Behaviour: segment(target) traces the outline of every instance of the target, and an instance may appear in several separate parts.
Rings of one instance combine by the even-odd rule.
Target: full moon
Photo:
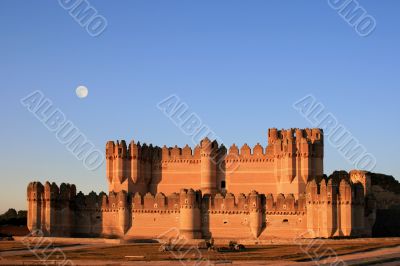
[[[83,85],[79,86],[76,89],[76,94],[79,98],[83,99],[83,98],[87,97],[88,93],[88,90],[86,86],[81,86]]]

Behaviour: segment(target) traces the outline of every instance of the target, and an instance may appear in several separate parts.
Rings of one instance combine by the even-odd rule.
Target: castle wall
[[[106,146],[107,170],[106,169],[109,191],[117,192],[123,190],[132,193],[138,192],[143,195],[148,192],[155,193],[159,192],[170,193],[178,191],[183,187],[191,187],[195,189],[201,189],[204,194],[222,192],[222,182],[226,185],[224,189],[236,194],[250,191],[255,188],[261,193],[286,194],[291,193],[298,195],[304,192],[306,184],[312,178],[322,178],[323,172],[323,140],[322,129],[298,129],[278,130],[273,128],[268,131],[268,145],[264,147],[258,144],[251,148],[245,143],[240,149],[234,144],[230,147],[228,153],[223,145],[219,146],[216,140],[212,142],[206,138],[192,150],[187,144],[184,148],[174,147],[160,147],[132,142],[127,146],[124,140],[115,142],[109,141]]]
[[[301,213],[291,213],[273,214],[267,215],[266,223],[266,227],[260,236],[260,239],[265,238],[295,238],[299,236],[304,235],[307,231],[307,218],[305,214],[300,212]]]
[[[252,232],[251,232],[248,214],[244,213],[215,212],[210,214],[208,218],[209,220],[209,229],[211,232],[212,237],[219,238],[228,238],[232,239],[239,238],[253,238]]]
[[[349,174],[343,172],[334,172],[327,180],[323,179],[319,182],[313,180],[307,184],[306,192],[307,202],[307,207],[306,211],[307,217],[307,227],[310,237],[355,236],[370,236],[372,232],[372,226],[375,220],[374,213],[375,213],[369,189],[364,190],[364,184],[368,183],[369,175],[367,172],[353,171]],[[358,180],[355,179],[354,174],[360,175]]]
[[[259,143],[252,149],[246,144],[242,146],[240,150],[234,145],[230,148],[225,161],[228,166],[226,174],[227,189],[233,193],[242,193],[255,188],[262,193],[285,194],[292,193],[297,196],[305,191],[306,184],[309,179],[315,178],[320,179],[323,175],[323,140],[322,131],[318,129],[296,129],[282,130],[270,129],[268,135],[268,146],[264,149]]]
[[[179,235],[188,238],[207,238],[211,237],[222,238],[266,239],[273,237],[284,238],[300,236],[310,237],[357,236],[370,234],[372,226],[367,226],[368,216],[364,215],[365,201],[363,189],[360,183],[353,184],[346,177],[335,181],[335,177],[329,177],[328,182],[324,179],[319,183],[314,180],[307,185],[307,194],[297,197],[293,194],[279,194],[275,197],[272,193],[265,195],[253,191],[249,194],[208,194],[202,195],[200,190],[186,189],[166,196],[162,193],[141,195],[137,193],[133,195],[125,192],[112,192],[107,196],[103,193],[98,195],[92,192],[88,196],[79,193],[68,200],[71,207],[68,211],[60,204],[66,200],[58,196],[51,201],[53,206],[47,202],[42,184],[30,184],[28,189],[29,221],[29,230],[40,229],[47,235],[58,236],[102,236],[128,238],[167,238]],[[69,215],[70,219],[62,219]]]
[[[76,194],[75,185],[63,184],[59,187],[55,184],[29,183],[27,192],[28,206],[28,230],[41,230],[48,236],[101,236],[127,238],[167,238],[181,236],[191,239],[208,238],[241,238],[264,239],[274,237],[322,237],[370,235],[375,219],[375,202],[371,194],[371,181],[368,173],[363,171],[335,172],[329,178],[323,177],[323,140],[322,131],[318,129],[296,129],[282,130],[270,129],[268,133],[268,144],[265,148],[259,144],[251,148],[246,144],[239,149],[235,144],[228,149],[206,138],[192,150],[189,146],[166,148],[132,142],[127,146],[125,141],[108,142],[106,146],[108,194],[102,193]]]
[[[162,167],[161,176],[160,180],[155,180],[151,183],[151,187],[150,191],[154,193],[158,191],[168,194],[178,191],[183,187],[190,187],[197,190],[201,188],[201,163],[200,158],[196,159],[173,159],[162,161]]]
[[[228,154],[226,160],[226,164],[231,166],[234,169],[226,171],[226,189],[232,193],[236,194],[243,193],[247,193],[255,188],[262,193],[271,193],[276,194],[279,192],[276,179],[273,168],[274,164],[273,160],[264,155],[259,155],[253,156],[249,154],[234,154]]]
[[[179,235],[179,212],[136,212],[132,214],[132,226],[128,232],[126,237],[135,238],[164,238],[173,237]]]
[[[87,209],[81,209],[74,212],[75,216],[71,225],[71,236],[78,236],[76,237],[85,236],[94,237],[101,236],[102,234],[105,218],[99,210]]]

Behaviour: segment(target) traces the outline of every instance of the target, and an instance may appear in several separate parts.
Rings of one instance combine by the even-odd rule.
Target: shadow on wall
[[[400,209],[387,209],[385,210],[377,210],[376,213],[376,221],[373,227],[372,234],[373,237],[400,237]]]
[[[210,216],[209,212],[210,200],[210,195],[206,194],[208,195],[204,195],[202,203],[202,207],[201,211],[202,211],[201,215],[202,223],[202,232],[203,238],[210,239],[212,238],[212,234],[210,230],[210,226],[209,222]]]

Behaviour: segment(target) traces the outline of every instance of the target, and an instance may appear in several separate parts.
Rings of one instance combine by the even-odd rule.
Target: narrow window
[[[226,182],[225,181],[221,181],[221,189],[227,188],[226,187]]]

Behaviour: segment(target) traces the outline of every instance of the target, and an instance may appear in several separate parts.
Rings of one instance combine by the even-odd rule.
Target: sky
[[[331,113],[376,160],[374,171],[400,177],[398,154],[399,149],[400,43],[399,1],[359,1],[360,6],[376,21],[376,28],[367,36],[362,36],[326,1],[243,1],[236,0],[170,1],[87,1],[107,23],[105,30],[98,36],[93,36],[57,1],[36,1],[2,0],[0,4],[0,117],[1,131],[0,175],[0,213],[10,208],[26,209],[26,187],[30,181],[72,182],[84,193],[106,191],[105,163],[93,171],[86,168],[29,109],[21,104],[21,99],[37,90],[66,116],[97,149],[104,151],[106,140],[126,139],[161,145],[194,146],[191,136],[187,134],[156,106],[171,95],[179,97],[179,102],[187,105],[187,114],[194,114],[218,136],[226,146],[247,144],[253,147],[257,142],[266,145],[268,128],[304,128],[313,126],[292,104],[310,94]],[[349,170],[356,168],[340,151],[325,141],[324,173],[329,174],[338,169]],[[89,93],[86,98],[78,98],[74,90],[81,85],[87,86]]]

